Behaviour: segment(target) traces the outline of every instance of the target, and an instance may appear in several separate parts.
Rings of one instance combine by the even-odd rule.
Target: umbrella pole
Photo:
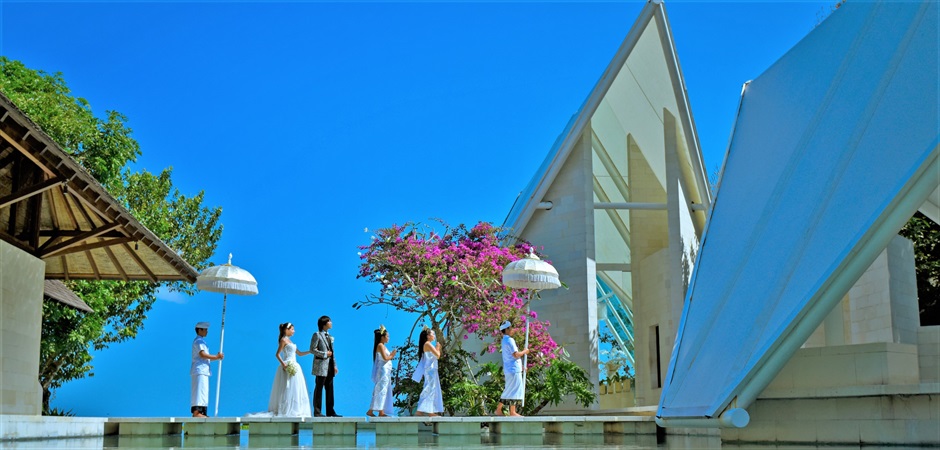
[[[220,342],[219,353],[222,353],[224,344],[224,328],[226,307],[227,293],[223,293],[223,302],[222,317],[220,331]],[[222,360],[219,360],[217,380],[216,398],[214,416],[218,417],[219,400],[222,370]]]
[[[526,318],[525,327],[525,338],[524,349],[527,349],[529,344],[529,318],[531,294],[531,290],[527,290],[526,313],[525,320]],[[522,407],[526,406],[525,405],[525,397],[527,377],[527,358],[528,354],[525,354],[523,358],[523,392]]]

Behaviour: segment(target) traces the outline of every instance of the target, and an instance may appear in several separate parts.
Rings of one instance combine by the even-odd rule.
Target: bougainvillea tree
[[[501,284],[502,269],[508,264],[536,250],[528,242],[517,242],[507,245],[503,230],[482,222],[471,228],[462,225],[452,228],[443,223],[438,227],[412,223],[375,230],[371,243],[360,248],[362,261],[358,277],[377,283],[379,292],[352,306],[385,305],[417,315],[409,336],[413,336],[418,324],[425,323],[437,331],[438,338],[444,345],[444,355],[440,363],[440,374],[445,408],[449,414],[482,414],[495,404],[502,389],[503,377],[485,363],[480,370],[472,368],[477,355],[463,349],[463,343],[472,337],[484,343],[484,352],[499,352],[500,335],[499,324],[507,320],[513,321],[512,335],[521,346],[524,339],[527,291],[509,289]],[[557,404],[569,395],[585,407],[594,401],[593,387],[584,370],[564,358],[564,352],[549,335],[549,323],[538,319],[536,312],[529,312],[528,318],[530,325],[529,346],[532,350],[528,363],[533,389],[527,390],[525,414],[535,413],[548,404]],[[409,378],[416,358],[403,358],[402,354],[417,354],[416,344],[409,339],[402,347],[394,380],[397,406],[405,410],[412,409],[422,387]]]
[[[439,232],[429,226],[418,224],[395,225],[377,230],[370,244],[361,247],[361,264],[358,276],[377,283],[381,286],[379,291],[353,307],[381,304],[417,314],[416,324],[424,322],[437,331],[446,351],[462,348],[462,341],[473,335],[488,344],[487,348],[491,353],[499,349],[499,324],[510,319],[518,336],[512,336],[521,344],[524,337],[520,324],[525,322],[526,291],[509,289],[500,283],[503,268],[508,264],[527,255],[534,247],[526,242],[502,246],[501,229],[482,222],[469,229],[462,225],[452,228],[442,224],[443,230]],[[548,333],[549,323],[538,319],[537,313],[532,310],[529,314],[530,331],[529,346],[532,350],[529,360],[529,367],[544,366],[557,356],[559,348]]]

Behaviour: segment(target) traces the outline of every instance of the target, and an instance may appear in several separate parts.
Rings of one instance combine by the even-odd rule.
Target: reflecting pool
[[[184,437],[180,435],[158,436],[111,436],[88,438],[0,442],[0,449],[84,449],[99,450],[122,449],[300,449],[308,448],[325,449],[492,449],[638,449],[689,450],[698,449],[851,450],[862,450],[860,446],[758,445],[754,444],[740,445],[722,444],[717,436],[667,436],[665,443],[657,444],[655,435],[617,435],[607,434],[585,435],[568,435],[549,433],[541,435],[504,435],[484,433],[478,436],[440,436],[423,431],[415,435],[376,436],[374,430],[360,430],[356,435],[342,436],[313,436],[312,430],[301,430],[299,434],[291,436],[249,436],[248,431],[243,431],[238,435],[211,437]],[[918,447],[884,447],[893,450],[913,449]],[[865,446],[864,450],[878,449],[882,447]]]

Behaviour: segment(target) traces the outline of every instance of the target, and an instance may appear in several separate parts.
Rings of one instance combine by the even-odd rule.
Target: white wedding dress
[[[251,413],[246,416],[251,417],[311,417],[311,405],[303,371],[298,363],[296,375],[290,376],[279,364],[276,370],[269,401],[268,411],[261,413]],[[291,342],[286,344],[282,350],[280,356],[283,361],[296,364],[296,344]]]

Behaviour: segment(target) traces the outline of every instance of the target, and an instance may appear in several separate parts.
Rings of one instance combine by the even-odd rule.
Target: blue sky
[[[376,289],[357,278],[357,247],[370,241],[364,230],[439,217],[450,223],[501,222],[567,122],[586,98],[637,17],[644,2],[565,3],[347,2],[7,2],[0,3],[0,53],[35,69],[62,73],[75,95],[86,98],[99,116],[111,108],[126,115],[143,152],[135,168],[157,171],[172,165],[175,185],[187,195],[206,190],[206,204],[222,206],[225,229],[214,263],[225,263],[227,253],[235,253],[233,263],[250,271],[259,280],[259,296],[229,298],[220,415],[235,416],[265,409],[276,366],[277,324],[289,320],[297,325],[296,343],[305,350],[320,314],[333,316],[338,360],[337,412],[359,416],[369,407],[372,330],[383,322],[392,332],[392,346],[404,340],[412,319],[382,308],[351,309],[351,304]],[[667,2],[667,10],[709,174],[721,165],[743,82],[753,79],[803,37],[828,13],[831,2],[678,2]],[[52,405],[86,416],[176,416],[188,414],[190,348],[195,321],[208,320],[214,324],[207,339],[213,352],[218,349],[222,294],[201,293],[193,297],[162,295],[137,339],[95,354],[95,377],[69,383],[59,391]],[[311,356],[300,360],[309,375]],[[215,380],[213,376],[210,409],[214,407]]]

